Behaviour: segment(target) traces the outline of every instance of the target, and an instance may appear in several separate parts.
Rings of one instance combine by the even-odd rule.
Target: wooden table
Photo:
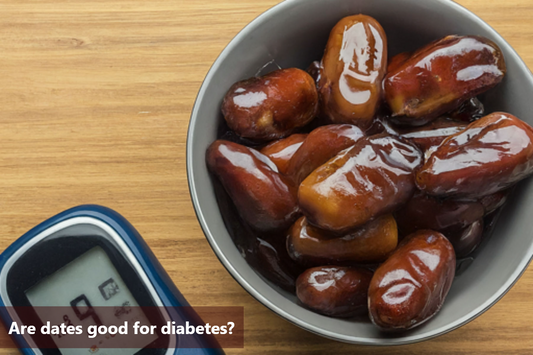
[[[185,164],[185,149],[188,121],[197,91],[211,64],[224,47],[242,27],[280,0],[144,0],[55,0],[1,0],[0,5],[0,105],[3,109],[0,119],[0,251],[40,221],[70,207],[86,203],[104,204],[126,216],[144,237],[185,297],[195,306],[245,306],[245,349],[227,349],[227,354],[268,354],[291,353],[314,354],[363,353],[378,354],[468,354],[533,353],[533,268],[529,269],[513,289],[487,313],[460,329],[431,341],[413,345],[390,348],[375,348],[347,345],[324,339],[300,329],[273,314],[244,291],[220,264],[205,239],[197,221],[189,197]],[[457,1],[477,14],[503,35],[529,65],[533,68],[533,3],[529,0],[461,0]],[[17,354],[16,350],[4,350],[0,354]]]

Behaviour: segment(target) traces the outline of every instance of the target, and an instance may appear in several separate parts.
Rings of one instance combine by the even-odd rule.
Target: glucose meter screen
[[[39,317],[45,325],[48,320],[52,324],[63,324],[82,325],[83,329],[87,329],[91,325],[120,325],[127,321],[131,325],[140,320],[141,324],[150,325],[149,321],[141,309],[119,273],[103,249],[97,246],[89,250],[77,258],[26,291],[26,295],[30,303],[34,306]],[[112,337],[104,335],[95,335],[94,340],[94,346],[89,349],[79,349],[65,348],[64,337],[52,336],[61,353],[65,355],[98,353],[99,348],[105,348],[105,354],[122,355],[132,355],[158,338],[157,334],[150,336],[143,337],[143,343],[136,349],[122,349],[108,348],[114,342],[120,341],[119,337]],[[44,307],[62,307],[66,312],[47,312]],[[93,307],[104,307],[110,311],[104,311],[100,308]]]

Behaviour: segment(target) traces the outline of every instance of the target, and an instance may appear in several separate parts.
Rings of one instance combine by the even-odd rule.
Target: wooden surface
[[[248,295],[223,268],[206,242],[195,216],[188,192],[185,162],[185,149],[188,121],[197,91],[210,66],[220,52],[240,29],[279,0],[145,0],[0,1],[0,7],[0,184],[0,251],[37,223],[67,208],[84,203],[102,204],[115,209],[128,218],[144,237],[185,297],[195,306],[228,306],[241,305],[245,307],[245,349],[227,349],[228,354],[271,354],[290,353],[313,354],[339,353],[376,354],[533,354],[533,268],[529,269],[513,289],[495,306],[476,320],[454,332],[420,344],[390,348],[370,348],[337,343],[306,332],[279,318]],[[503,35],[532,69],[533,65],[533,2],[529,0],[461,0],[457,1],[477,14]],[[17,350],[0,350],[0,354],[16,354]]]

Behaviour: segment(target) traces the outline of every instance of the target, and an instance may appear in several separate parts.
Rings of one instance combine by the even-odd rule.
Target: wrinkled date
[[[384,30],[376,20],[368,16],[362,15],[356,15],[343,18],[332,30],[323,56],[318,85],[321,101],[322,111],[333,123],[350,123],[366,129],[371,123],[381,99],[382,80],[385,75],[387,66],[387,40]]]
[[[288,68],[275,71],[262,77],[255,77],[235,83],[228,91],[222,103],[222,112],[229,127],[242,137],[260,140],[271,140],[286,137],[296,128],[304,126],[315,117],[318,107],[318,95],[315,83],[312,77],[304,71],[294,68]]]
[[[288,165],[286,172],[292,179],[297,186],[313,171],[343,150],[355,144],[356,141],[363,137],[363,133],[361,129],[355,126],[347,124],[335,124],[320,127],[312,131],[291,159]]]
[[[370,137],[360,138],[351,149],[345,150],[309,175],[300,185],[298,195],[300,207],[310,223],[320,228],[340,233],[348,231],[356,227],[361,226],[377,216],[391,212],[404,203],[412,196],[415,190],[414,177],[414,170],[422,163],[422,153],[415,147],[403,141],[399,138],[381,134]]]
[[[283,174],[286,174],[290,160],[303,143],[307,136],[307,134],[294,134],[288,137],[271,143],[266,146],[260,150],[260,152],[270,158],[277,167],[279,172]]]
[[[209,148],[207,152],[207,164],[212,173],[219,179],[233,201],[241,217],[255,229],[261,231],[267,231],[288,228],[297,217],[298,209],[295,193],[291,187],[277,171],[276,166],[265,156],[256,150],[231,142],[216,140]]]
[[[287,249],[292,259],[304,265],[317,265],[375,263],[382,262],[394,251],[398,242],[398,233],[396,223],[392,215],[388,214],[377,218],[358,229],[346,235],[339,237],[332,236],[331,234],[308,224],[305,217],[301,217],[291,228],[287,241]]]
[[[319,313],[334,317],[351,317],[362,313],[367,310],[367,297],[369,284],[372,277],[372,272],[363,268],[337,267],[333,266],[329,267],[328,266],[312,268],[307,270],[299,276],[296,282],[296,291],[298,299],[305,305],[311,309]]]
[[[431,155],[417,174],[416,180],[419,189],[428,194],[440,196],[464,196],[472,198],[477,198],[500,191],[521,180],[533,173],[533,128],[511,114],[497,112],[484,117],[472,123],[463,131],[447,138]]]
[[[395,213],[399,229],[403,235],[410,234],[420,229],[430,229],[440,231],[446,228],[454,226],[464,227],[473,223],[483,217],[485,213],[485,208],[481,202],[473,201],[462,201],[450,199],[443,200],[417,192],[404,206]]]
[[[441,307],[448,293],[455,275],[455,269],[456,263],[454,250],[450,242],[440,233],[428,230],[423,230],[408,236],[400,246],[375,272],[370,284],[368,298],[370,318],[375,325],[384,330],[403,330],[412,328],[420,325],[436,314]]]
[[[422,125],[439,116],[458,107],[463,102],[497,85],[503,78],[506,72],[505,62],[501,51],[496,44],[486,38],[475,36],[448,36],[418,50],[408,59],[396,66],[394,70],[388,73],[384,81],[385,97],[393,113],[393,120],[397,123],[417,126]]]

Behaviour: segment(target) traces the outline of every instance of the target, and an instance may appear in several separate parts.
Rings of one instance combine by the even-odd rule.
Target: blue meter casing
[[[38,225],[18,239],[0,255],[0,316],[8,329],[12,322],[17,321],[24,323],[17,314],[13,314],[17,306],[68,306],[80,301],[86,306],[98,291],[105,298],[114,296],[118,289],[122,290],[121,296],[130,304],[172,310],[163,316],[167,319],[182,322],[187,318],[202,322],[178,290],[148,246],[132,225],[118,213],[108,208],[95,205],[84,205],[70,209],[55,216]],[[179,335],[171,335],[157,340],[161,346],[137,350],[131,350],[131,354],[153,354],[160,355],[183,354],[224,354],[213,337],[202,335],[187,336],[187,344],[181,344]],[[60,349],[36,349],[30,335],[10,335],[23,354],[63,354]],[[71,301],[72,295],[57,284],[80,284],[75,287],[96,289],[88,291]],[[92,280],[107,273],[112,276],[108,280],[95,286],[91,284]],[[87,349],[78,349],[80,354],[88,354]]]

